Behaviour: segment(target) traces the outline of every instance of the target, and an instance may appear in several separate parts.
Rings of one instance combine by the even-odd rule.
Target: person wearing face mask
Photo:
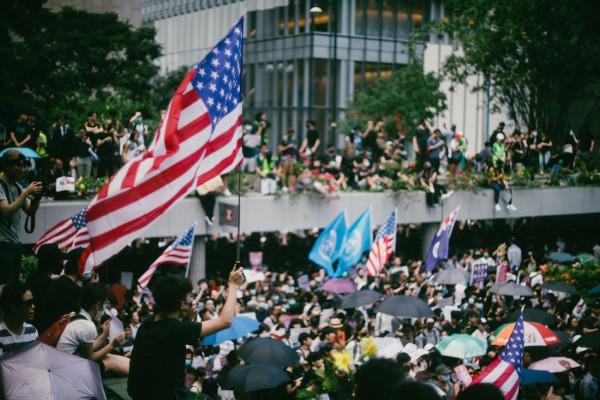
[[[435,377],[433,383],[441,389],[445,394],[445,399],[451,399],[455,397],[455,391],[454,384],[451,378],[451,369],[442,363],[435,368]]]
[[[427,318],[425,328],[420,331],[417,335],[415,339],[415,344],[420,348],[424,348],[426,344],[436,345],[439,341],[441,337],[441,333],[439,329],[434,326],[435,322],[434,318]]]
[[[127,337],[125,332],[118,335],[109,343],[105,344],[109,336],[110,318],[102,324],[100,336],[98,335],[95,322],[102,313],[104,304],[108,296],[108,289],[100,283],[92,283],[85,287],[82,294],[81,307],[79,314],[80,318],[74,318],[67,326],[63,332],[57,344],[57,349],[89,359],[98,363],[102,372],[112,372],[126,377],[129,372],[129,358],[116,355],[110,353],[125,343]]]

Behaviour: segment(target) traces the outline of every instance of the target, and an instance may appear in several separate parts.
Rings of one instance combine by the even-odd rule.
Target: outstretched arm
[[[218,318],[214,320],[202,321],[201,337],[203,337],[224,329],[228,328],[231,324],[235,315],[237,303],[237,293],[239,286],[244,282],[243,268],[236,265],[233,269],[229,276],[229,281],[226,301]]]

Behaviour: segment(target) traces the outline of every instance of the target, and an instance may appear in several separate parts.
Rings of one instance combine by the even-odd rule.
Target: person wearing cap
[[[445,398],[449,399],[454,398],[455,392],[454,383],[452,382],[451,375],[452,372],[449,367],[443,364],[439,364],[435,369],[435,377],[433,383],[438,387],[446,394]]]
[[[496,136],[496,140],[491,149],[492,155],[492,161],[493,165],[497,165],[498,161],[501,161],[503,165],[506,163],[507,158],[505,142],[505,137],[503,133],[498,133]]]
[[[420,348],[424,348],[427,344],[431,344],[435,346],[439,341],[442,335],[439,329],[435,325],[435,319],[430,317],[426,319],[426,323],[425,327],[418,332],[415,338],[415,344]]]
[[[27,159],[17,150],[10,150],[5,152],[0,160],[2,173],[0,177],[0,250],[3,260],[0,270],[0,283],[7,283],[16,280],[19,274],[22,252],[18,232],[21,219],[20,209],[29,215],[35,214],[40,202],[33,197],[42,193],[42,183],[38,181],[31,182],[25,189],[17,183],[26,176]]]

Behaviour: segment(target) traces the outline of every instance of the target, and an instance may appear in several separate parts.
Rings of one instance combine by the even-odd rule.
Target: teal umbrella
[[[558,263],[569,263],[575,261],[575,259],[571,254],[564,252],[551,252],[548,256],[549,259],[554,261]]]
[[[243,316],[235,316],[230,327],[207,336],[202,339],[202,343],[205,345],[218,345],[229,340],[236,340],[244,337],[255,331],[260,327],[260,323],[254,319]]]
[[[595,260],[595,258],[592,254],[583,252],[576,255],[576,258],[580,263],[585,264],[587,263]]]
[[[590,290],[589,290],[587,294],[591,297],[595,297],[600,296],[600,285],[598,285],[596,286]]]
[[[40,157],[37,152],[36,153],[33,149],[26,147],[10,147],[12,148],[7,148],[1,151],[0,153],[0,157],[4,155],[5,153],[10,151],[15,150],[21,153],[24,157],[29,158],[40,158]]]
[[[479,339],[467,334],[452,334],[454,335],[442,337],[436,346],[436,348],[442,356],[464,359],[468,359],[485,355],[487,351],[487,344]]]

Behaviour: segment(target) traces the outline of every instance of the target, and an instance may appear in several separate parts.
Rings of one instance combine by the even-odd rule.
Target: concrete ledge
[[[371,207],[374,227],[382,222],[394,207],[399,211],[399,223],[436,223],[457,206],[462,205],[459,219],[473,219],[477,220],[600,213],[600,187],[556,187],[552,188],[517,188],[513,190],[514,202],[519,211],[509,213],[504,209],[496,213],[493,208],[493,192],[489,189],[457,192],[441,206],[427,207],[424,192],[412,191],[376,193],[364,192],[342,193],[336,200],[325,200],[317,195],[294,195],[268,196],[249,194],[242,197],[241,226],[242,231],[270,231],[321,228],[328,224],[337,212],[346,210],[350,224],[366,207]],[[198,221],[198,235],[221,231],[231,231],[231,227],[218,226],[218,222],[209,230],[204,222],[204,214],[197,198],[189,197],[182,201],[150,227],[144,237],[173,236],[180,234],[194,221]],[[31,235],[21,231],[22,243],[33,243],[48,229],[62,219],[74,214],[88,203],[81,201],[44,201],[36,217],[36,229]],[[237,196],[219,198],[218,203],[237,204]],[[215,213],[218,218],[218,204]]]

